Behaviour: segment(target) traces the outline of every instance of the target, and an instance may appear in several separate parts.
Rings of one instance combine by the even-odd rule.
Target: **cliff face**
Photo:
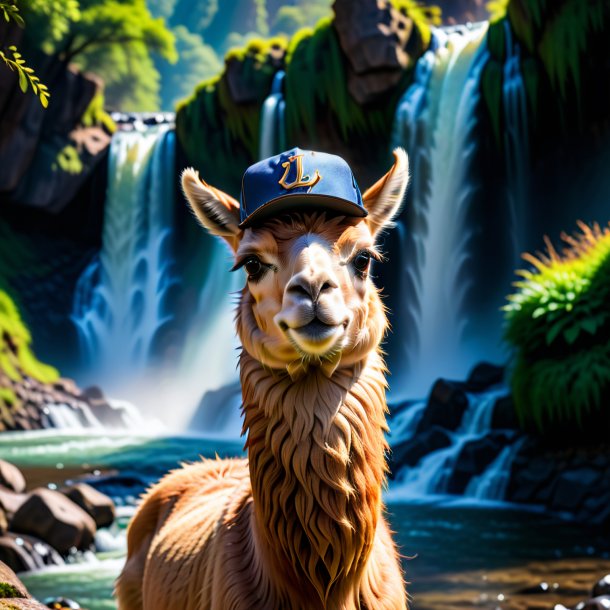
[[[30,93],[23,94],[17,84],[17,75],[3,66],[0,81],[0,166],[4,169],[0,174],[0,203],[9,203],[40,208],[53,212],[61,211],[75,196],[99,161],[104,158],[104,153],[110,142],[110,135],[100,126],[83,126],[81,119],[94,98],[100,92],[100,83],[91,77],[75,72],[56,58],[33,53],[28,53],[42,82],[47,85],[51,93],[48,109],[43,108],[36,97]],[[0,46],[19,45],[22,31],[1,21],[0,26]]]

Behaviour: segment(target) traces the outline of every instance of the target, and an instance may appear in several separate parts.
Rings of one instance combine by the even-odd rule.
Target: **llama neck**
[[[320,369],[314,368],[295,383],[287,374],[270,371],[244,352],[240,364],[247,442],[257,535],[265,543],[276,569],[288,570],[281,579],[282,583],[296,581],[296,590],[315,598],[316,593],[324,607],[357,607],[358,585],[371,550],[381,509],[381,491],[386,471],[385,453],[387,446],[384,436],[386,411],[384,365],[379,355],[373,352],[366,360],[348,368],[339,369],[328,379]],[[350,598],[354,601],[338,601]]]

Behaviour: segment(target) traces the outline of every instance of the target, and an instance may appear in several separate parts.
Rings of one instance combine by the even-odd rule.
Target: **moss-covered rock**
[[[507,323],[505,337],[515,350],[512,384],[515,405],[520,422],[525,428],[559,432],[561,437],[578,435],[591,440],[597,439],[600,433],[606,437],[610,420],[610,252],[610,228],[590,227],[580,223],[581,232],[573,237],[564,235],[567,246],[560,255],[548,241],[548,253],[524,257],[534,268],[520,272],[522,279],[516,283],[517,292],[509,297],[510,304],[505,307]]]

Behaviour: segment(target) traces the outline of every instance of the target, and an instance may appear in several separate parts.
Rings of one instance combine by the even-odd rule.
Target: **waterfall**
[[[260,159],[268,158],[285,150],[285,102],[283,92],[283,85],[285,77],[285,72],[281,70],[275,74],[272,84],[271,93],[266,99],[262,107],[261,116],[259,155]]]
[[[485,42],[486,27],[478,26],[471,29],[461,27],[449,33],[435,32],[435,45],[423,56],[418,65],[414,82],[406,93],[397,110],[393,143],[405,146],[414,159],[413,175],[417,176],[407,200],[407,208],[399,220],[398,231],[402,241],[412,240],[412,248],[401,244],[401,249],[411,254],[412,260],[400,265],[404,289],[411,291],[395,301],[404,311],[397,312],[396,319],[403,315],[413,317],[417,335],[396,338],[407,343],[403,347],[410,368],[404,387],[392,390],[420,396],[437,376],[456,378],[463,376],[473,363],[462,341],[462,332],[467,320],[462,304],[470,281],[463,271],[469,257],[468,244],[473,232],[466,222],[468,207],[477,186],[470,178],[471,161],[477,145],[473,134],[476,124],[475,110],[480,97],[479,84],[481,73],[489,57]]]
[[[166,168],[174,169],[174,132],[166,125],[145,130],[121,131],[114,136],[110,151],[109,182],[106,200],[101,252],[85,271],[78,282],[72,318],[78,331],[83,355],[89,365],[95,365],[96,381],[114,384],[119,380],[145,368],[148,363],[157,333],[171,317],[165,299],[175,279],[170,243],[173,220],[173,185]]]
[[[510,23],[506,19],[504,26],[506,45],[506,59],[504,65],[503,94],[504,120],[504,150],[506,158],[507,183],[514,257],[514,265],[517,266],[521,261],[520,257],[525,248],[526,241],[523,229],[526,225],[526,213],[529,201],[529,180],[530,170],[528,115],[526,91],[521,70],[521,51],[518,43],[514,40]]]
[[[506,395],[506,388],[500,387],[480,394],[468,394],[468,405],[463,415],[460,426],[453,432],[447,431],[450,441],[449,446],[431,451],[421,459],[415,467],[401,469],[393,485],[390,496],[405,498],[419,498],[429,495],[440,495],[447,494],[450,481],[455,472],[462,450],[468,443],[482,440],[491,433],[493,409],[498,399]],[[487,499],[502,499],[510,474],[510,467],[519,447],[518,442],[502,448],[498,456],[479,477],[472,477],[467,495]],[[416,438],[418,423],[427,407],[427,403],[415,403],[404,412],[397,415],[390,423],[391,432],[390,441],[393,446]]]
[[[176,266],[175,255],[177,247],[174,235],[175,189],[178,178],[175,166],[175,133],[170,125],[161,125],[118,132],[112,139],[109,161],[109,182],[106,199],[101,252],[82,273],[75,294],[72,319],[78,331],[84,368],[78,382],[99,384],[107,392],[135,403],[148,418],[158,417],[171,429],[183,429],[205,393],[235,382],[237,357],[232,294],[243,286],[242,274],[230,274],[231,259],[229,250],[223,242],[201,230],[197,251],[187,253],[201,262],[198,276],[187,280]],[[178,331],[184,334],[183,347],[161,367],[155,359],[157,344],[177,315],[174,295],[182,291],[195,289],[195,309],[187,314],[188,323]],[[232,434],[237,437],[240,431],[239,426],[232,426]],[[126,418],[138,427],[136,416]]]

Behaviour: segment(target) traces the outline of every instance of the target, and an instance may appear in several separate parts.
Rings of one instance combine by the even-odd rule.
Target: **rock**
[[[455,465],[448,484],[447,491],[452,494],[460,494],[464,492],[470,480],[475,476],[482,474],[508,443],[508,437],[504,434],[495,432],[481,438],[472,440],[465,443],[457,457]]]
[[[366,104],[380,98],[398,84],[405,70],[413,67],[424,50],[420,34],[412,19],[385,0],[335,0],[333,7],[335,15],[333,23],[346,59],[348,88],[350,93],[359,104]]]
[[[432,426],[436,425],[449,430],[456,430],[459,426],[462,420],[463,415],[468,406],[468,399],[462,384],[440,379],[434,385],[431,391],[425,411],[417,429],[417,433],[423,432]]]
[[[591,468],[584,467],[561,473],[558,478],[552,494],[550,505],[552,509],[573,511],[582,504],[586,496],[597,494],[597,484],[601,478],[600,472]]]
[[[508,395],[497,399],[493,407],[493,412],[491,422],[491,429],[515,430],[519,430],[520,428],[514,406],[512,396]]]
[[[24,476],[18,468],[12,464],[3,460],[0,460],[0,486],[2,486],[17,493],[21,493],[25,491],[26,487],[26,484]]]
[[[55,598],[46,598],[44,601],[44,605],[48,608],[56,610],[80,610],[81,608],[80,604],[70,599],[62,597],[57,597]]]
[[[414,466],[426,455],[434,451],[447,447],[451,444],[451,439],[449,433],[439,426],[434,426],[420,434],[419,434],[408,440],[395,445],[392,449],[392,470],[395,474],[401,466]]]
[[[0,598],[28,598],[29,596],[26,588],[10,567],[0,561]]]
[[[61,493],[40,487],[30,495],[15,514],[10,524],[11,531],[34,535],[47,542],[60,553],[67,554],[73,547],[82,550],[89,548],[93,541],[96,530],[95,522],[91,516]]]
[[[599,596],[580,603],[575,607],[575,610],[610,610],[610,596]]]
[[[480,392],[503,382],[504,376],[504,368],[487,362],[483,362],[476,365],[471,371],[467,379],[466,383],[468,391],[475,392]]]
[[[610,595],[610,573],[599,580],[594,586],[592,590],[592,597],[606,596]]]
[[[13,491],[0,487],[0,507],[2,507],[8,518],[10,520],[14,514],[20,507],[27,498],[27,494],[13,492]]]
[[[20,534],[8,533],[0,538],[0,560],[7,564],[11,569],[17,572],[26,571],[43,568],[47,566],[64,564],[63,560],[59,554],[47,544],[36,538]]]
[[[32,599],[12,598],[14,599],[6,599],[4,600],[0,599],[0,610],[48,610],[48,607],[43,605],[36,601]]]
[[[115,517],[115,505],[111,498],[100,492],[86,483],[79,483],[61,491],[62,493],[86,512],[93,518],[98,528],[110,526],[114,521]]]

